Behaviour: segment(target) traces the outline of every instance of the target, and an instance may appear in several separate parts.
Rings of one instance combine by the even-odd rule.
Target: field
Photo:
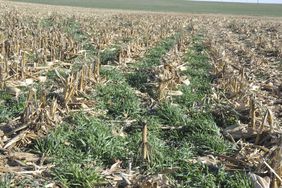
[[[70,7],[29,4],[1,1],[0,10],[0,187],[139,187],[143,188],[168,187],[228,187],[233,188],[252,187],[259,184],[263,187],[281,187],[282,165],[282,131],[281,127],[282,109],[282,20],[269,17],[247,17],[219,15],[198,15],[174,13],[159,13],[89,9]]]
[[[198,2],[194,2],[187,0],[141,0],[143,1],[135,0],[78,0],[80,1],[74,0],[15,0],[18,2],[25,2],[46,4],[53,5],[76,6],[80,7],[95,8],[113,9],[134,10],[152,11],[169,12],[192,13],[209,13],[222,14],[245,15],[273,16],[282,16],[282,5],[260,4],[259,5],[255,4],[229,3],[220,3]]]

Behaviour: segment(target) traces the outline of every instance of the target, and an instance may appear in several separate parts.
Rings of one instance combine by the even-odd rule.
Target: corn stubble
[[[96,104],[85,96],[98,84],[103,84],[107,82],[107,78],[103,78],[100,73],[103,65],[116,65],[126,68],[128,63],[133,63],[138,59],[143,57],[146,51],[177,31],[189,31],[192,36],[185,34],[180,34],[173,47],[163,58],[159,65],[149,70],[153,75],[148,84],[153,86],[153,99],[159,103],[169,100],[173,97],[183,95],[179,89],[180,84],[190,85],[189,79],[181,73],[185,68],[182,57],[186,47],[192,43],[192,37],[196,37],[200,31],[204,32],[205,42],[212,66],[211,74],[215,77],[215,92],[211,97],[216,107],[220,106],[220,112],[224,111],[226,106],[230,106],[239,117],[232,128],[228,127],[224,130],[236,143],[238,151],[234,159],[244,162],[245,166],[239,168],[253,168],[255,173],[261,173],[271,178],[271,186],[275,188],[281,186],[282,169],[281,120],[281,109],[278,104],[281,91],[282,76],[277,63],[282,56],[281,43],[281,28],[278,22],[258,21],[254,19],[245,19],[197,16],[190,18],[186,16],[166,15],[147,15],[143,18],[138,14],[122,14],[102,16],[96,15],[92,16],[85,14],[78,16],[65,15],[68,20],[59,15],[53,15],[47,18],[41,15],[25,16],[14,10],[8,10],[1,14],[0,31],[0,89],[13,96],[16,102],[20,102],[20,97],[25,96],[24,109],[17,117],[4,124],[10,126],[10,130],[1,135],[1,149],[9,155],[13,152],[28,145],[34,140],[46,135],[49,131],[58,125],[71,112],[79,110],[95,115],[91,108]],[[144,124],[142,132],[142,158],[145,163],[150,163],[152,157],[148,130],[150,125]],[[26,171],[31,168],[28,164],[24,169],[10,169],[11,172],[27,172],[33,174],[41,174],[43,170]],[[33,161],[40,158],[26,154],[26,159]],[[51,80],[48,73],[55,73]],[[114,44],[121,44],[117,50]],[[80,25],[76,25],[76,20],[80,20]],[[49,168],[42,165],[40,169]],[[79,36],[82,32],[87,34]]]
[[[224,92],[220,95],[216,95],[216,99],[221,102],[221,110],[226,109],[226,104],[232,105],[233,110],[238,116],[237,122],[224,130],[226,136],[228,135],[239,144],[239,155],[235,156],[238,159],[244,159],[250,167],[255,168],[257,172],[268,172],[263,175],[271,178],[270,183],[258,186],[263,187],[277,187],[281,186],[281,157],[276,154],[281,152],[281,118],[274,116],[281,116],[281,109],[274,103],[280,99],[277,91],[281,82],[281,72],[277,71],[278,65],[277,63],[281,57],[281,41],[278,36],[282,34],[278,30],[279,26],[274,22],[272,26],[265,22],[255,22],[252,20],[245,20],[241,28],[235,20],[229,20],[229,25],[224,29],[217,31],[210,29],[214,31],[206,42],[209,49],[213,67],[212,73],[215,77],[216,87]],[[221,42],[219,36],[227,36]],[[269,27],[266,31],[262,31],[262,27]],[[253,180],[257,186],[257,180]]]
[[[39,15],[25,15],[13,9],[6,9],[5,12],[1,10],[0,35],[0,89],[13,97],[16,103],[24,103],[24,109],[15,117],[7,122],[2,123],[10,128],[1,135],[1,148],[9,157],[15,151],[25,148],[34,140],[44,136],[61,123],[64,117],[68,116],[70,112],[84,111],[92,115],[96,113],[92,108],[95,102],[86,97],[97,84],[103,84],[109,80],[103,78],[100,73],[102,64],[118,64],[124,67],[142,57],[148,49],[155,45],[160,41],[172,35],[190,20],[182,16],[165,15],[156,15],[157,19],[149,15],[143,18],[136,14],[128,14],[120,15],[121,20],[116,20],[117,17],[111,15],[103,17],[99,15],[90,16],[86,15],[74,17],[70,14],[65,18],[58,14],[46,16]],[[3,172],[11,171],[20,174],[40,174],[50,167],[42,165],[34,170],[32,162],[19,169],[8,165]],[[144,126],[142,146],[144,161],[149,161],[149,142],[147,138],[147,132]],[[114,49],[118,54],[106,56],[106,62],[102,62],[106,52]],[[35,162],[27,153],[23,160]],[[120,45],[118,51],[112,45],[116,43]],[[176,50],[180,50],[182,43],[178,42]],[[176,74],[171,69],[170,74]],[[35,159],[40,160],[40,156]]]

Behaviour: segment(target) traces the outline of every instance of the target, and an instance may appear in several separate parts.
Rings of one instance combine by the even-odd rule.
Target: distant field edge
[[[205,2],[197,1],[197,2],[186,0],[144,0],[140,1],[136,0],[10,0],[8,1],[15,2],[34,3],[39,4],[54,5],[65,6],[80,7],[89,8],[108,9],[131,10],[161,12],[189,13],[206,14],[226,14],[233,15],[256,16],[282,17],[282,5],[276,4],[255,4],[233,3]]]

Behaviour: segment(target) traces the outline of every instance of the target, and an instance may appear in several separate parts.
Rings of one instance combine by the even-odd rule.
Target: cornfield
[[[134,159],[142,161],[135,166],[130,162],[124,167],[119,159],[109,168],[99,169],[107,185],[118,186],[118,181],[125,181],[128,187],[176,187],[176,183],[168,180],[169,174],[181,167],[171,169],[163,168],[164,172],[157,175],[139,170],[139,166],[143,166],[147,170],[157,160],[154,151],[154,142],[150,136],[154,129],[149,120],[140,122],[136,115],[131,115],[132,110],[126,110],[115,113],[112,119],[106,115],[115,110],[112,97],[104,103],[109,110],[97,108],[100,98],[95,95],[97,87],[105,87],[109,84],[116,84],[103,70],[114,68],[130,78],[128,82],[133,82],[137,79],[137,86],[131,87],[146,115],[158,111],[163,103],[168,103],[175,107],[183,105],[175,101],[185,95],[185,90],[181,90],[182,87],[192,87],[192,92],[196,97],[200,91],[193,89],[193,74],[203,74],[211,77],[211,92],[206,92],[200,100],[193,101],[189,110],[184,110],[184,119],[191,114],[209,110],[217,121],[217,126],[221,128],[219,134],[232,144],[234,151],[221,154],[211,151],[203,151],[201,156],[191,158],[185,162],[191,164],[197,163],[206,164],[211,162],[206,156],[213,156],[212,162],[224,167],[225,171],[243,171],[248,173],[251,180],[257,187],[282,187],[282,131],[281,127],[282,109],[282,21],[277,19],[254,17],[242,17],[174,14],[95,10],[87,9],[57,7],[52,9],[47,6],[30,9],[25,5],[0,2],[0,86],[0,129],[0,170],[1,176],[10,173],[15,175],[15,179],[26,177],[44,177],[55,165],[45,156],[28,150],[38,140],[43,139],[56,129],[75,113],[84,113],[91,117],[97,117],[103,121],[122,122],[122,129],[114,130],[112,134],[125,137],[132,133],[124,130],[132,125],[138,124],[136,130],[140,136],[139,152],[132,154]],[[189,59],[185,58],[192,47],[208,58],[210,69],[203,73],[184,74],[187,69],[191,69]],[[168,134],[175,131],[186,132],[185,124],[180,121],[179,125],[160,122],[159,131]],[[17,187],[16,180],[12,180],[11,186]],[[167,140],[167,145],[178,145]],[[200,37],[202,41],[201,45],[197,44]],[[49,187],[55,186],[55,183],[50,183]],[[66,140],[65,146],[70,146]],[[150,49],[160,50],[155,52]]]

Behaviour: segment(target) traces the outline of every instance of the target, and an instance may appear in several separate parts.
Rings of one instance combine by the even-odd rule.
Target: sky
[[[237,2],[252,3],[257,3],[257,0],[203,0],[206,1],[210,1],[225,2]],[[260,3],[269,3],[282,4],[282,0],[259,0]]]

